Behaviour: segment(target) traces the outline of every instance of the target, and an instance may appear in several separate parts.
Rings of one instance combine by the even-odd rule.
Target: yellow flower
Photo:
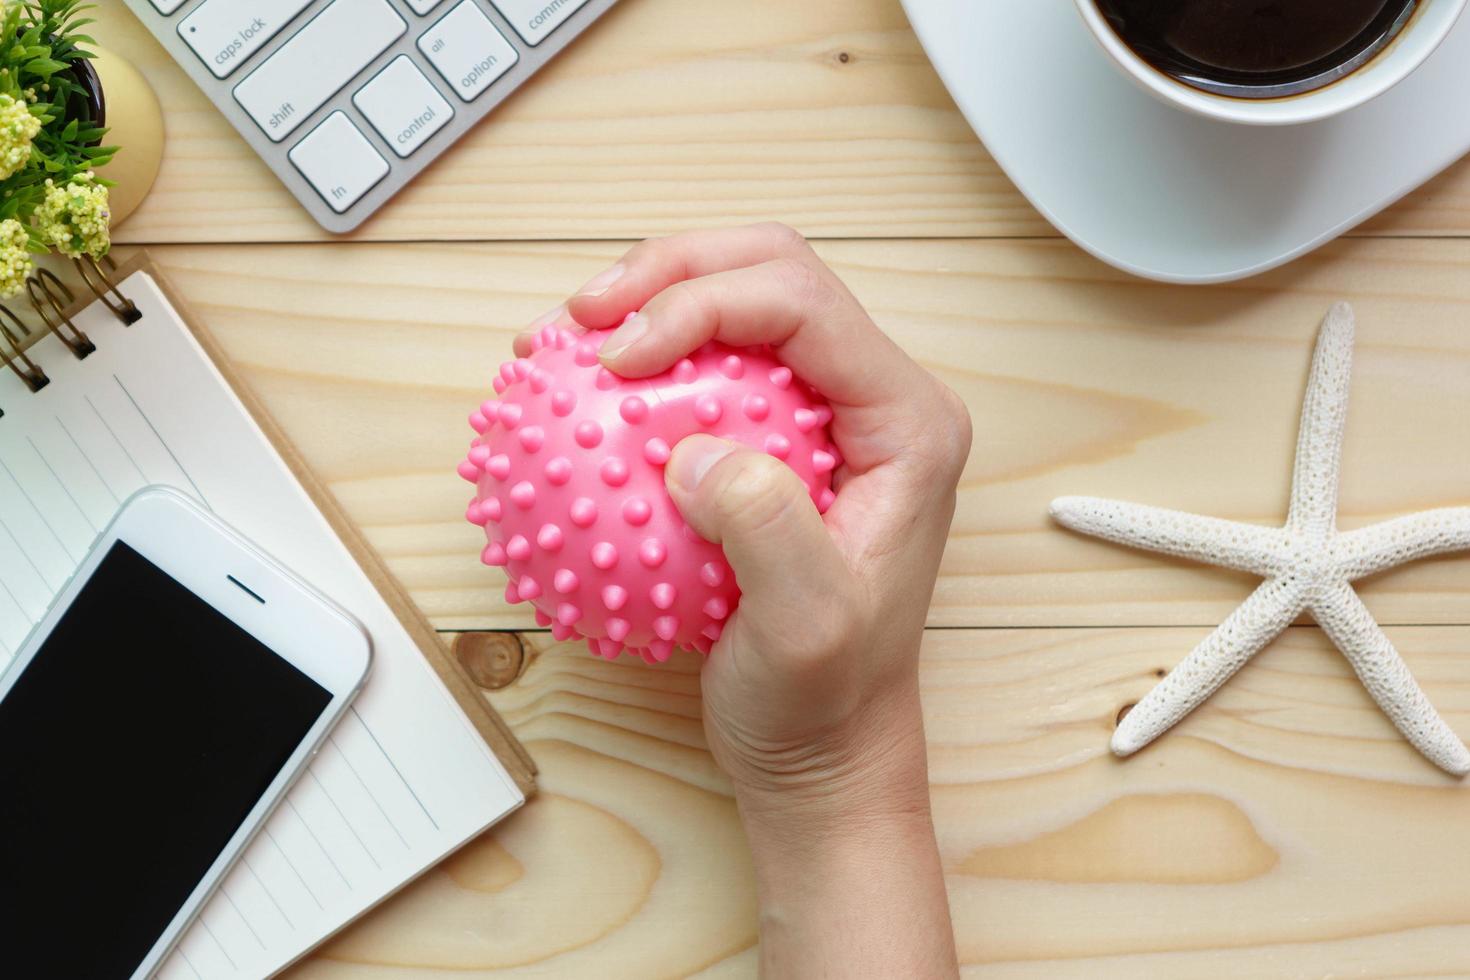
[[[26,281],[34,267],[34,261],[27,247],[29,237],[25,228],[20,222],[12,218],[0,222],[0,299],[9,299],[18,295],[24,290]]]
[[[10,95],[0,94],[0,180],[10,177],[22,168],[30,159],[32,143],[41,128],[41,122],[31,112],[26,102],[17,100]]]
[[[33,220],[42,240],[68,256],[79,257],[85,254],[99,258],[110,249],[109,223],[110,219],[108,188],[92,183],[92,173],[75,176],[64,186],[47,179],[45,197],[34,213]]]

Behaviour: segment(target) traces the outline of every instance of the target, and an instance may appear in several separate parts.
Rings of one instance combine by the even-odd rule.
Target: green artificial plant
[[[96,176],[95,168],[106,165],[118,148],[99,145],[106,131],[90,118],[89,101],[80,81],[93,54],[82,47],[96,42],[81,30],[93,21],[81,15],[92,7],[81,0],[8,0],[0,18],[0,299],[19,294],[34,266],[34,255],[56,251],[73,257],[105,255],[109,247],[108,181]]]

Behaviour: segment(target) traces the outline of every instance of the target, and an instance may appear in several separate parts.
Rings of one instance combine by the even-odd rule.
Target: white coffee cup
[[[1259,125],[1290,125],[1325,119],[1361,105],[1381,95],[1415,71],[1447,37],[1470,0],[1422,0],[1397,37],[1364,64],[1323,87],[1296,95],[1270,99],[1235,97],[1212,93],[1179,81],[1151,65],[1124,43],[1103,15],[1096,0],[1074,0],[1083,20],[1101,47],[1129,78],[1162,101],[1190,112],[1223,121]]]

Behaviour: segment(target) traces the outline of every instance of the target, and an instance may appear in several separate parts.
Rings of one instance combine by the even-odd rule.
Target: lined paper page
[[[99,303],[75,318],[98,351],[80,362],[55,338],[44,339],[29,352],[53,382],[33,394],[8,369],[0,377],[0,641],[0,669],[8,662],[124,499],[145,485],[168,484],[190,495],[359,618],[372,635],[375,658],[369,683],[313,764],[269,820],[158,975],[167,978],[258,978],[278,969],[519,805],[522,796],[366,577],[148,276],[139,271],[121,286],[144,316],[127,328]]]

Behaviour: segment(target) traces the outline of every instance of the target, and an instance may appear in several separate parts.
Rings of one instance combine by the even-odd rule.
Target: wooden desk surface
[[[1251,589],[1248,577],[1128,552],[1069,535],[1047,522],[1046,501],[1061,492],[1111,495],[1267,523],[1282,519],[1300,397],[1316,323],[1332,299],[1351,298],[1362,319],[1342,496],[1345,526],[1470,498],[1470,163],[1461,164],[1349,238],[1258,280],[1212,288],[1176,288],[1125,278],[1060,240],[1002,176],[955,111],[892,0],[628,0],[354,237],[328,241],[117,0],[102,0],[97,37],[136,60],[164,99],[170,140],[158,187],[116,239],[149,246],[421,605],[444,630],[510,630],[530,664],[517,684],[490,695],[540,762],[542,791],[526,810],[426,876],[295,970],[298,980],[416,980],[446,976],[736,977],[755,971],[752,876],[728,787],[702,745],[695,660],[658,668],[596,662],[501,603],[499,574],[480,567],[453,465],[468,434],[462,424],[516,331],[641,235],[776,217],[804,229],[897,340],[966,397],[978,433],[924,646],[923,675],[936,814],[963,962],[974,975],[1020,977],[1470,974],[1470,795],[1403,744],[1314,626],[1295,627],[1159,745],[1125,763],[1106,752],[1113,721]],[[1470,558],[1423,562],[1368,581],[1363,594],[1451,724],[1470,737]]]

